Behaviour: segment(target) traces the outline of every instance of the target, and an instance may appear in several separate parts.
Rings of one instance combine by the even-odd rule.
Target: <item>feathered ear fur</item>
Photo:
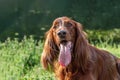
[[[77,67],[80,67],[83,73],[86,71],[89,59],[89,53],[88,42],[86,38],[86,33],[83,31],[82,26],[80,23],[76,22],[76,27],[75,25],[76,29],[76,38],[74,52],[75,56],[75,60]]]
[[[46,37],[46,39],[44,45],[43,52],[41,56],[41,60],[42,64],[45,69],[49,69],[49,65],[50,66],[52,67],[54,65],[54,61],[57,57],[57,51],[55,43],[53,37],[52,29],[51,29],[47,32]]]

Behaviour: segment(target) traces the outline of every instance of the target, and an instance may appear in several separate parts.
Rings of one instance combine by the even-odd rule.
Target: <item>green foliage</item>
[[[51,73],[46,73],[42,68],[40,62],[40,57],[42,50],[43,43],[41,41],[37,42],[34,40],[32,36],[31,35],[28,39],[25,35],[23,39],[21,42],[18,42],[18,39],[16,38],[13,40],[12,41],[9,37],[3,44],[1,41],[0,46],[0,64],[1,62],[0,69],[0,79],[3,80],[48,80],[52,75],[49,74]],[[43,77],[41,76],[46,75]],[[53,79],[52,77],[51,79]]]
[[[43,70],[42,66],[41,68],[40,58],[43,48],[43,43],[40,39],[40,41],[36,41],[33,37],[33,36],[28,37],[24,36],[24,37],[20,43],[18,38],[14,38],[14,40],[13,40],[9,38],[4,42],[0,42],[0,79],[3,80],[55,80],[54,75],[52,72],[50,72]],[[99,48],[110,51],[113,54],[119,57],[120,57],[120,42],[119,44],[115,44],[113,41],[112,44],[110,44],[106,41],[107,42],[102,42],[102,40],[98,40],[101,42],[95,42],[91,41],[91,45],[92,44]]]
[[[120,34],[119,36],[120,32],[120,29],[114,28],[116,29],[102,30],[91,30],[87,29],[86,32],[88,34],[88,38],[90,41],[94,41],[95,42],[96,41],[101,42],[105,41],[104,42],[114,43],[112,42],[120,42]]]

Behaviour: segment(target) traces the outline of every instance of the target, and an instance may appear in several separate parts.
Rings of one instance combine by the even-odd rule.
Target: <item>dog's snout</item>
[[[57,35],[62,38],[63,37],[67,36],[66,35],[66,31],[64,30],[62,30],[58,32]]]

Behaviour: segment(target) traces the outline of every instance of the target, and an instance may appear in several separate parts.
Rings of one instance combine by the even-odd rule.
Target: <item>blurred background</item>
[[[44,34],[51,26],[53,20],[58,17],[63,16],[67,16],[83,24],[86,31],[92,36],[90,36],[94,41],[94,38],[96,38],[95,34],[101,34],[101,31],[103,34],[101,35],[105,35],[108,36],[110,32],[111,34],[111,35],[115,36],[116,40],[118,41],[120,38],[120,29],[119,31],[120,25],[120,0],[0,0],[0,40],[4,41],[5,40],[9,37],[14,38],[14,37],[21,38],[25,35],[34,35],[34,38],[39,39],[43,39]],[[105,32],[103,31],[107,31],[110,30],[109,32]],[[98,33],[95,33],[97,29]],[[93,35],[94,33],[94,37]]]

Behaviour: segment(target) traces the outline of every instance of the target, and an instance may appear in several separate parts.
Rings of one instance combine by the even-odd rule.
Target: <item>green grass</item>
[[[40,62],[40,57],[42,52],[43,46],[43,45],[42,41],[38,41],[34,40],[32,36],[28,37],[30,38],[24,37],[23,39],[20,43],[16,37],[14,40],[12,40],[9,38],[4,42],[0,42],[0,80],[55,80],[54,75],[52,72],[48,72],[42,69]],[[120,57],[120,44],[108,44],[107,42],[103,42],[99,41],[100,43],[95,42],[97,43],[90,42],[94,45],[99,48],[101,48],[109,51],[115,55],[119,57]]]

